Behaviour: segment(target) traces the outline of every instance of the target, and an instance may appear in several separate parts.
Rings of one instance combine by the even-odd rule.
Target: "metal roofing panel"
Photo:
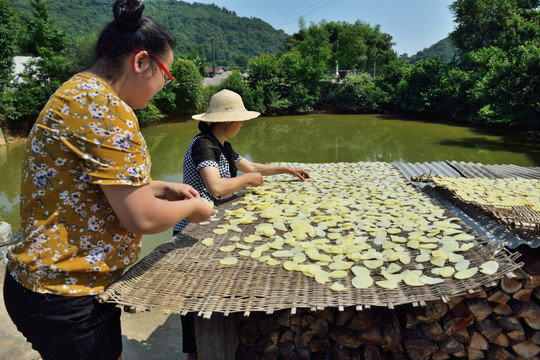
[[[464,177],[476,177],[499,178],[516,178],[518,177],[528,179],[540,179],[540,167],[525,167],[514,165],[487,165],[476,163],[470,163],[451,161],[448,163],[457,171],[463,174]]]

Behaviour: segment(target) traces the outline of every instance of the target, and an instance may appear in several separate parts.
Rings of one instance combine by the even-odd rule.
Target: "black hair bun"
[[[113,6],[113,11],[115,22],[122,28],[128,30],[133,30],[137,29],[145,7],[144,3],[140,0],[117,0]]]

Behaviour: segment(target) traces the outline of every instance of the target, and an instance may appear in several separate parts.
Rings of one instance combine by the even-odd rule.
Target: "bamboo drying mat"
[[[446,301],[451,297],[473,292],[481,287],[494,285],[495,280],[520,267],[515,262],[516,256],[487,243],[463,223],[458,221],[462,228],[475,236],[475,250],[467,253],[471,266],[478,266],[487,260],[495,259],[499,265],[498,272],[489,276],[479,272],[471,278],[463,280],[448,278],[441,284],[412,287],[400,282],[398,288],[389,290],[374,285],[366,289],[356,289],[349,285],[345,291],[333,292],[327,284],[322,285],[302,273],[284,270],[281,266],[271,266],[248,257],[240,257],[237,264],[226,266],[220,265],[218,260],[228,256],[218,250],[220,246],[231,243],[227,241],[234,233],[217,236],[211,231],[226,220],[221,220],[207,225],[189,224],[182,234],[161,245],[129,270],[100,296],[100,301],[107,301],[138,308],[159,308],[182,314],[193,312],[208,318],[214,312],[224,313],[239,312],[246,314],[255,311],[270,313],[282,309],[310,308],[314,310],[329,307],[341,308],[355,305],[360,311],[363,307],[382,306],[392,308],[397,305],[409,303],[422,306],[427,301],[439,299]],[[425,197],[424,202],[432,202],[431,198],[417,190],[391,164],[384,164],[395,170],[403,182]],[[259,221],[248,225],[242,225],[242,236],[253,234]],[[220,212],[241,207],[236,200],[218,207]],[[215,245],[211,247],[204,246],[197,239],[215,238]],[[306,164],[294,164],[309,169],[313,177],[317,175]],[[385,279],[372,271],[374,281]],[[341,281],[350,285],[351,274]],[[348,165],[362,167],[363,162]],[[324,164],[317,164],[317,169],[324,168]],[[427,270],[433,265],[424,263]],[[362,178],[356,186],[362,186]],[[415,265],[412,255],[411,267]],[[449,218],[453,214],[444,214]]]
[[[470,201],[461,197],[454,187],[443,184],[435,183],[439,188],[443,189],[453,197],[466,204],[468,204],[482,211],[492,218],[508,228],[512,230],[527,234],[540,234],[540,213],[528,205],[499,206],[496,204],[490,204],[482,203],[484,199],[490,195],[490,189],[485,189],[484,192],[477,192],[478,201]],[[476,180],[471,177],[466,179],[454,179],[454,181],[467,181],[471,179]],[[530,179],[530,181],[540,184],[539,180]],[[510,181],[513,179],[504,179]],[[433,182],[433,179],[428,180]]]

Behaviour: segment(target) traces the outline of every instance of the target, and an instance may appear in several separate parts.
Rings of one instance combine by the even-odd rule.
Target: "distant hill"
[[[281,48],[287,35],[281,30],[277,30],[267,23],[257,18],[238,17],[235,12],[213,5],[172,0],[145,0],[145,13],[164,25],[174,33],[178,39],[177,52],[186,55],[193,49],[210,63],[212,59],[212,37],[216,38],[215,42],[215,53],[216,65],[245,67],[249,58],[256,56],[262,53],[276,54]],[[98,32],[108,22],[112,19],[112,6],[115,0],[49,0],[49,12],[54,24],[61,28],[71,37],[85,37]],[[31,7],[27,0],[9,0],[14,8],[22,14],[30,15]]]
[[[413,64],[418,61],[422,59],[429,59],[432,57],[436,56],[440,57],[443,62],[447,63],[451,61],[454,56],[457,56],[457,48],[453,44],[449,36],[448,37],[439,41],[433,45],[420,51],[414,55],[410,57],[406,58],[409,62],[409,63]]]

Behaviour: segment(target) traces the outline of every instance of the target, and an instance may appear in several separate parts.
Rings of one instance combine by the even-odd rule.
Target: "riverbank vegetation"
[[[170,72],[177,80],[162,90],[144,110],[137,112],[142,125],[157,122],[167,115],[190,114],[204,111],[212,94],[226,87],[241,94],[248,108],[267,114],[291,114],[315,112],[360,113],[392,113],[442,121],[459,121],[491,126],[518,127],[522,129],[538,129],[540,125],[540,76],[540,0],[455,0],[450,7],[456,26],[449,38],[458,53],[451,60],[434,57],[419,60],[412,64],[394,51],[391,35],[382,32],[379,26],[372,26],[359,20],[353,24],[342,22],[323,22],[306,26],[301,19],[298,33],[285,37],[279,50],[248,54],[233,65],[238,69],[217,87],[202,87],[206,56],[196,48],[176,49],[176,60]],[[91,51],[97,32],[81,37],[68,36],[53,23],[48,12],[48,1],[30,0],[31,15],[22,15],[14,10],[9,1],[0,0],[0,126],[12,132],[23,134],[29,130],[40,110],[54,90],[72,74],[88,67],[92,61]],[[26,69],[22,82],[12,82],[11,74],[13,57],[15,53],[24,53],[35,58]],[[146,1],[159,22],[160,6],[166,6],[170,13],[172,3],[164,0]],[[180,44],[186,35],[176,29]],[[244,61],[245,67],[237,66]]]

